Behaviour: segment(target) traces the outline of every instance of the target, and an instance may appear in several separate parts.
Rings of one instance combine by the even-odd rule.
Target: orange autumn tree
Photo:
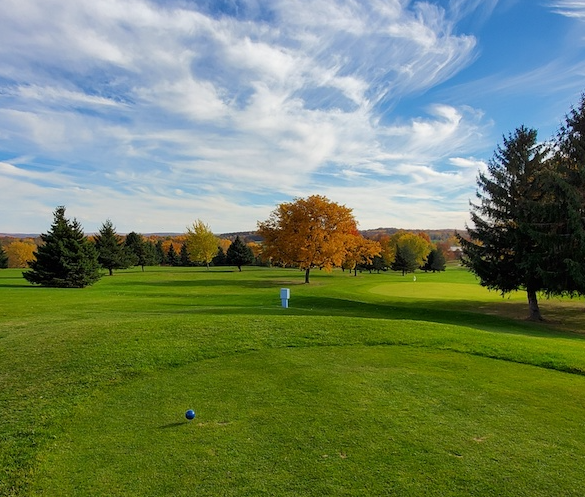
[[[331,201],[324,196],[314,195],[307,198],[297,198],[293,202],[280,204],[271,214],[268,220],[258,223],[258,233],[263,239],[263,257],[285,265],[295,265],[305,271],[305,283],[309,283],[310,270],[315,267],[322,268],[329,271],[334,267],[342,264],[351,245],[357,225],[351,209]]]
[[[382,248],[379,242],[374,240],[368,239],[362,236],[357,229],[356,229],[347,247],[346,256],[343,263],[343,267],[353,272],[356,277],[357,275],[358,266],[372,263],[373,257],[381,255]]]

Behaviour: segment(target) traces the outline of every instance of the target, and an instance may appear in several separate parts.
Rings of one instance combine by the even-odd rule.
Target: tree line
[[[85,287],[97,281],[105,269],[111,276],[115,270],[136,266],[143,267],[164,264],[175,266],[237,266],[240,272],[243,266],[251,264],[295,267],[303,270],[308,284],[310,269],[315,268],[329,270],[336,266],[352,271],[384,271],[391,269],[405,274],[420,269],[427,271],[444,271],[445,257],[441,248],[431,243],[428,235],[398,231],[393,236],[382,235],[376,240],[365,238],[359,232],[351,210],[318,194],[304,199],[300,198],[290,203],[281,204],[268,221],[258,224],[258,235],[263,242],[246,242],[238,236],[232,241],[218,238],[204,221],[197,220],[180,239],[180,250],[176,250],[172,240],[150,240],[135,232],[120,236],[110,220],[105,221],[97,234],[86,238],[79,223],[66,217],[64,205],[56,208],[51,229],[40,237],[42,242],[32,251],[27,262],[29,269],[22,274],[30,283],[53,287]],[[279,226],[271,224],[283,213],[291,209],[297,213],[290,218],[281,217]],[[6,267],[6,254],[0,245],[0,267]]]

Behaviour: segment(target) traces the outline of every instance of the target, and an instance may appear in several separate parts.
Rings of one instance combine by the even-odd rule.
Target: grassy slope
[[[480,495],[552,495],[560,484],[568,496],[580,486],[585,440],[579,425],[584,405],[576,400],[585,385],[585,341],[566,329],[581,329],[582,315],[576,302],[549,302],[543,308],[560,322],[540,326],[514,319],[525,304],[522,294],[505,300],[478,287],[466,272],[454,270],[441,275],[419,274],[416,281],[396,275],[314,274],[311,286],[301,285],[302,275],[296,271],[248,270],[240,272],[159,269],[121,272],[85,290],[31,289],[16,271],[0,271],[0,397],[2,412],[0,462],[7,472],[0,484],[1,494],[68,495],[185,495],[189,493],[237,495],[314,495],[361,495],[366,485],[376,495],[392,487],[397,495],[456,494],[467,488]],[[291,287],[291,309],[280,309],[278,288]],[[183,423],[182,412],[192,405],[200,412],[196,423]],[[580,373],[568,376],[553,370]]]

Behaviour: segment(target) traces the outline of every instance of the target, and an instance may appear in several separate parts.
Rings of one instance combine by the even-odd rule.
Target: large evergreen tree
[[[101,227],[98,234],[94,236],[94,241],[98,254],[98,260],[102,267],[108,270],[111,277],[114,269],[123,269],[130,266],[130,260],[126,250],[125,250],[123,238],[117,234],[112,222],[108,219]]]
[[[1,244],[0,247],[0,269],[3,269],[8,268],[8,255],[2,246]]]
[[[445,271],[446,267],[446,261],[445,256],[441,248],[438,247],[431,250],[422,268],[425,272],[428,271],[436,272],[437,271]]]
[[[34,254],[37,260],[30,262],[30,270],[23,273],[24,278],[31,283],[49,287],[82,288],[92,284],[101,277],[98,255],[94,245],[85,236],[81,226],[75,219],[71,222],[65,216],[65,207],[61,206],[54,211],[54,221],[48,233],[41,235],[42,244]]]
[[[585,293],[585,96],[582,96],[579,107],[571,109],[557,135],[554,155],[549,161],[549,165],[540,181],[539,188],[542,193],[535,201],[533,207],[540,219],[530,227],[530,235],[541,248],[539,269],[545,293],[552,295],[581,295]]]
[[[143,235],[131,231],[126,237],[124,244],[125,247],[130,259],[130,265],[140,265],[143,272],[145,267],[157,264],[156,245],[149,241],[144,239]]]
[[[396,248],[396,253],[394,261],[391,263],[390,268],[394,271],[401,271],[403,275],[410,272],[414,272],[419,266],[417,259],[417,255],[411,246],[398,244]]]
[[[241,265],[248,265],[254,262],[254,255],[250,247],[249,247],[237,236],[235,240],[231,243],[227,250],[226,255],[226,261],[228,265],[232,265],[237,266],[241,273]]]
[[[582,267],[583,221],[577,218],[584,205],[578,201],[579,193],[575,182],[560,164],[558,157],[545,159],[545,152],[537,142],[537,131],[522,126],[504,140],[503,146],[499,146],[489,164],[487,174],[479,174],[477,195],[480,201],[477,205],[472,204],[471,219],[475,227],[468,229],[468,239],[459,236],[463,251],[462,263],[478,276],[482,285],[490,289],[499,290],[502,294],[521,289],[526,291],[530,310],[529,319],[542,320],[536,294],[557,295],[582,291],[584,287],[578,277]],[[572,240],[575,235],[580,240],[576,246]]]

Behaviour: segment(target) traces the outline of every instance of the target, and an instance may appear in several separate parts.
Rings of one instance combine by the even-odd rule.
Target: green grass
[[[227,495],[515,495],[582,495],[585,448],[585,400],[585,341],[579,332],[585,328],[582,301],[554,300],[542,303],[543,314],[553,320],[542,325],[525,321],[526,301],[522,293],[505,299],[480,287],[469,273],[455,267],[442,274],[418,274],[416,283],[411,276],[314,272],[308,286],[299,271],[246,268],[242,272],[196,269],[151,268],[119,272],[84,290],[31,288],[16,270],[0,270],[0,466],[0,495]],[[290,309],[280,308],[279,288],[291,287]],[[197,418],[189,423],[183,416],[188,407],[197,410]]]

